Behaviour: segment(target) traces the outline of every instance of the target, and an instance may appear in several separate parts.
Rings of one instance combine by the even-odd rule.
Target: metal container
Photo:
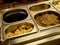
[[[2,32],[1,27],[2,29],[2,22],[1,11],[0,14],[0,45],[2,42],[2,38],[1,35],[2,37]]]
[[[46,11],[46,12],[39,13],[34,16],[34,19],[35,19],[36,23],[38,24],[39,29],[41,29],[41,26],[43,30],[44,28],[49,28],[54,26],[60,25],[60,14],[56,12],[53,11]],[[42,22],[43,21],[44,16],[47,16],[47,18],[46,19],[48,18],[47,22],[46,20],[44,22]],[[51,17],[50,16],[54,16],[54,17],[56,16],[57,17],[57,21],[54,18],[51,20]],[[54,24],[55,23],[54,20],[56,21],[56,24]],[[50,20],[49,20],[49,17],[50,17]],[[40,16],[42,16],[41,18]],[[43,15],[46,14],[46,15]],[[47,15],[50,15],[50,16]],[[39,19],[39,22],[38,19]],[[52,22],[50,23],[50,22]],[[40,18],[40,19],[39,18]],[[50,20],[51,20],[51,21]],[[53,20],[53,21],[52,20]],[[46,22],[45,22],[46,21]]]
[[[25,35],[38,32],[38,30],[36,26],[32,20],[25,20],[27,21],[16,22],[18,23],[13,23],[9,25],[4,27],[3,32],[4,37],[3,41],[7,39],[15,38],[20,36],[20,37]],[[19,26],[20,26],[20,27],[19,28]],[[19,32],[20,31],[22,32]],[[12,34],[12,32],[13,32],[13,33]],[[10,36],[10,34],[11,34],[11,35]],[[16,34],[16,35],[15,36],[15,34]]]
[[[2,35],[1,34],[2,39],[0,40],[4,41],[8,39],[19,37],[21,37],[25,35],[32,34],[30,33],[35,33],[39,30],[38,29],[36,25],[30,15],[30,12],[29,14],[27,7],[26,9],[26,4],[25,6],[17,7],[18,8],[13,8],[2,10],[2,17],[1,15],[2,19],[2,23],[3,23],[1,31]],[[13,24],[14,25],[17,27],[18,27],[18,25],[24,24],[22,23],[27,23],[26,26],[29,22],[29,26],[31,24],[33,27],[33,29],[29,32],[23,34],[10,37],[6,36],[6,33],[8,30],[6,29],[10,27],[11,29],[11,32],[14,28]],[[20,15],[20,16],[19,17],[19,15]],[[20,23],[21,23],[22,24],[20,24]],[[13,27],[11,27],[11,26],[12,26]],[[6,31],[6,30],[7,30],[7,31]]]
[[[29,19],[31,19],[30,15],[26,7],[27,6],[20,6],[22,7],[12,8],[3,10],[2,15],[3,24],[8,24],[21,21]]]
[[[60,39],[53,39],[52,41],[52,39],[48,41],[47,40],[51,38],[53,37],[51,37],[43,40],[40,40],[39,41],[27,44],[24,45],[33,45],[31,44],[36,45],[51,45],[49,44],[54,45],[60,45],[59,41],[60,43]],[[9,43],[11,42],[4,42],[3,45],[22,45],[20,43],[14,44]],[[39,42],[41,41],[41,43]],[[54,38],[55,38],[55,37],[54,36]],[[43,42],[44,41],[46,42]]]
[[[3,15],[3,21],[9,23],[19,21],[26,19],[28,16],[27,12],[25,10],[21,9],[20,10],[18,9],[10,11],[9,11],[4,14]]]
[[[34,13],[40,12],[51,9],[52,8],[53,8],[50,4],[49,2],[51,1],[44,1],[46,2],[42,2],[33,4],[27,6],[29,11],[30,11],[31,14],[36,14]],[[42,6],[41,7],[41,5],[42,5]],[[34,10],[34,8],[35,8],[35,9]],[[41,8],[41,9],[40,10],[40,8]],[[43,8],[43,9],[42,10],[42,8]],[[45,8],[46,8],[46,9],[45,10]],[[39,10],[38,11],[38,9],[39,9]]]
[[[50,5],[48,4],[42,4],[38,5],[32,6],[28,9],[31,11],[39,11],[47,9],[51,8],[50,7]]]
[[[59,12],[52,5],[50,5],[50,8],[49,9],[41,10],[41,11],[30,11],[29,8],[32,7],[30,5],[27,6],[28,7],[28,9],[33,19],[33,18],[38,27],[39,27],[39,30],[47,29],[48,28],[54,27],[60,25],[60,24],[49,26],[48,27],[41,26],[41,25],[39,26],[39,24],[37,24],[36,20],[35,20],[35,17],[37,17],[37,15],[40,15],[41,16],[42,14],[44,15],[45,14],[45,11],[47,13],[51,12],[50,14],[52,13],[58,16],[58,19],[60,16]],[[49,2],[42,2],[41,4],[46,4],[46,3],[51,4]],[[39,5],[39,4],[35,4],[35,5],[33,5],[34,7],[35,5]],[[60,19],[59,19],[59,22],[60,22]],[[43,14],[44,13],[44,14]],[[56,13],[56,14],[55,13]],[[58,15],[57,14],[58,14]]]
[[[41,32],[30,35],[20,38],[21,37],[18,38],[9,40],[9,44],[14,45],[32,45],[43,44],[48,42],[53,41],[53,42],[48,44],[55,44],[57,43],[58,44],[60,44],[59,41],[56,41],[56,43],[54,43],[53,39],[54,40],[60,39],[60,29],[59,31],[60,27],[60,26],[56,26],[56,27],[48,29],[44,30],[46,31],[41,31]]]
[[[5,9],[5,10],[3,10],[3,12],[2,12],[2,27],[1,27],[1,40],[3,42],[3,45],[10,45],[11,44],[11,45],[39,45],[41,44],[44,45],[44,42],[47,45],[47,43],[46,42],[49,42],[50,45],[50,41],[52,41],[52,44],[51,45],[55,44],[53,43],[54,41],[53,40],[56,40],[60,38],[60,18],[59,18],[60,17],[60,14],[59,11],[58,11],[50,3],[49,1],[41,2],[40,3],[31,4],[31,5],[25,5],[25,6],[17,7],[17,8],[10,8],[10,9]],[[44,27],[44,26],[40,26],[40,25],[38,25],[38,23],[36,22],[35,18],[36,18],[39,14],[49,13],[50,15],[51,13],[55,14],[55,16],[57,16],[59,18],[58,20],[59,20],[59,24],[53,25],[52,26]],[[27,30],[27,28],[25,26],[28,26],[31,25],[32,26],[32,29],[27,32],[27,31],[26,31],[26,33],[24,33],[25,31],[23,31],[23,33],[22,34],[19,34],[20,33],[19,31],[21,30],[19,30],[17,31],[17,35],[14,35],[10,37],[9,36],[7,36],[7,34],[8,32],[13,32],[15,34],[14,32],[16,31],[16,29],[21,29],[19,27],[23,24],[25,25],[21,27],[25,27],[25,28],[22,28],[22,29]],[[37,11],[32,11],[32,10],[30,10],[30,8],[37,5],[45,5],[45,4],[50,5],[48,6],[49,7],[48,9],[38,10]],[[5,20],[6,18],[7,17],[11,15],[13,15],[13,17],[12,18],[14,17],[14,19],[15,21],[10,21],[9,19],[8,21]],[[24,14],[24,18],[22,17],[23,19],[20,20],[15,20],[15,17],[17,16],[17,17],[19,17],[19,19],[21,18],[18,16],[17,15]],[[58,42],[57,44],[59,44]],[[57,15],[57,14],[59,14]],[[25,17],[25,16],[27,16]],[[40,31],[40,30],[42,30]],[[16,14],[17,14],[17,15]],[[15,16],[16,15],[16,16]],[[41,16],[41,15],[40,15]],[[10,19],[10,18],[9,18]],[[13,19],[12,19],[13,20]],[[28,25],[29,24],[29,25]],[[19,32],[19,33],[18,33]],[[60,41],[60,40],[59,40]],[[57,42],[57,41],[56,42]],[[56,45],[56,44],[55,45]]]
[[[2,21],[1,12],[0,15],[0,28],[2,25]]]
[[[36,41],[25,45],[60,45],[59,41],[60,43],[60,38],[57,38],[58,37],[60,37],[60,35],[56,35],[58,36],[56,37],[57,36],[50,37],[42,40]],[[18,45],[20,44],[15,44]]]
[[[60,0],[51,0],[50,3],[56,10],[60,11]]]

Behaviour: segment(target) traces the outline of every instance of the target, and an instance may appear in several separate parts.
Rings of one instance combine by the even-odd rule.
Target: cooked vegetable
[[[30,32],[33,30],[34,26],[30,23],[25,22],[20,24],[14,25],[13,25],[7,28],[6,30],[6,34],[9,38],[10,37],[14,36],[19,35]]]
[[[39,5],[31,6],[30,9],[32,11],[37,11],[46,9],[50,8],[50,5],[46,4],[41,4]]]
[[[59,24],[60,22],[58,18],[59,17],[52,13],[51,14],[45,13],[41,15],[37,15],[35,18],[35,22],[36,21],[38,25],[46,27],[49,26]]]

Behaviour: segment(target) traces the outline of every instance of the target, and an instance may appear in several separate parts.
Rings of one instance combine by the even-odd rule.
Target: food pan
[[[31,13],[31,15],[37,25],[38,25],[39,28],[39,30],[43,30],[43,29],[46,29],[51,27],[54,27],[54,26],[60,25],[60,15],[59,12],[56,9],[52,8],[48,10],[42,11],[42,12],[38,12],[34,14]],[[40,19],[41,17],[40,16],[42,16],[42,14],[44,15],[45,14],[48,13],[49,15],[53,13],[53,15],[51,16],[54,21],[54,19],[53,16],[55,17],[55,19],[58,19],[57,21],[59,22],[58,24],[52,24],[50,26],[41,26],[41,25],[37,24],[36,19],[34,18],[39,17],[40,22],[38,21],[39,23],[43,22],[41,21],[42,19]],[[50,19],[49,20],[46,20],[46,22],[45,23],[48,22]],[[50,16],[46,16],[48,19]],[[43,16],[44,18],[45,16]],[[55,16],[57,16],[56,18]],[[43,13],[45,13],[43,14]],[[40,15],[38,16],[38,15]],[[38,19],[37,19],[38,20]],[[52,22],[53,22],[53,21]]]
[[[44,1],[46,2],[42,2],[33,4],[27,6],[29,11],[31,12],[29,13],[35,14],[36,12],[40,12],[48,9],[49,11],[50,8],[54,8],[50,5],[49,1]]]
[[[54,11],[47,11],[42,13],[39,13],[35,15],[34,18],[36,22],[39,25],[39,27],[44,27],[44,28],[51,27],[60,24],[60,14],[58,14],[57,12],[54,12]],[[50,15],[49,17],[48,15]],[[45,17],[45,16],[47,16]],[[45,20],[43,21],[43,20]],[[45,18],[45,19],[44,19]],[[51,22],[51,23],[50,23]]]
[[[34,11],[36,11],[48,9],[50,8],[50,5],[48,4],[42,4],[38,5],[32,6],[29,8],[29,10]],[[45,7],[45,8],[44,9],[44,7]]]
[[[2,15],[2,19],[4,24],[7,24],[15,22],[21,21],[29,19],[31,19],[28,11],[26,7],[26,6],[22,7],[7,9],[3,10]]]
[[[56,8],[59,12],[60,10],[60,0],[51,0],[50,3],[51,3],[54,8],[55,6],[55,10]]]
[[[21,36],[32,33],[39,31],[38,30],[37,26],[36,26],[32,20],[28,20],[26,21],[22,21],[17,23],[13,23],[7,26],[3,29],[4,31],[3,30],[4,34],[3,33],[4,36],[4,40],[7,39],[13,38]],[[28,30],[28,31],[27,32],[27,30]],[[19,31],[20,31],[20,32],[19,33]]]
[[[38,25],[42,26],[43,27],[47,27],[55,25],[60,23],[60,15],[57,13],[53,11],[46,11],[48,12],[39,13],[34,16],[34,18]],[[50,22],[51,22],[51,23],[50,24]],[[54,25],[54,23],[55,23],[55,24]]]

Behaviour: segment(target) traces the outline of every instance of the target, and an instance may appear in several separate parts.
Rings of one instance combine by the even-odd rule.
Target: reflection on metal
[[[45,10],[39,11],[33,12],[35,11],[31,11],[28,9],[32,6],[28,5],[27,5],[20,7],[16,8],[12,8],[7,10],[8,9],[4,10],[3,11],[1,16],[2,18],[2,23],[3,23],[1,27],[1,38],[2,36],[1,40],[3,43],[3,45],[11,45],[9,44],[14,45],[41,45],[39,44],[44,45],[44,44],[49,45],[45,42],[48,42],[50,44],[51,41],[52,44],[51,45],[53,45],[54,40],[53,42],[54,39],[57,43],[58,39],[59,39],[60,42],[60,24],[59,24],[55,26],[50,27],[52,28],[48,27],[49,28],[41,27],[42,26],[39,27],[36,22],[35,23],[34,17],[36,14],[41,13],[48,11],[53,11],[58,13],[59,15],[59,12],[51,5],[50,5],[51,7],[50,8]],[[22,36],[19,36],[11,38],[7,38],[5,34],[5,29],[6,29],[10,26],[16,24],[22,23],[23,22],[29,22],[33,24],[34,26],[34,32],[33,30],[31,34],[27,34]],[[8,22],[3,21],[3,17],[5,13],[10,11],[11,10],[15,10],[16,9],[22,9],[26,10],[26,11],[28,15],[29,16],[25,19],[21,21],[17,21],[16,23],[16,21],[11,23],[6,23]],[[51,3],[47,2],[49,1],[45,2],[42,2],[42,5],[44,3],[49,4]],[[26,14],[24,12],[20,12],[18,13],[23,13]],[[12,14],[14,14],[12,13],[10,14],[7,15],[7,16]],[[39,4],[38,2],[37,6]],[[15,15],[16,13],[14,11]],[[37,4],[32,4],[35,5]],[[59,44],[58,42],[57,44]],[[35,32],[36,32],[36,33],[35,34]],[[56,44],[55,43],[55,45],[56,45]],[[6,17],[6,16],[5,16],[5,17]]]

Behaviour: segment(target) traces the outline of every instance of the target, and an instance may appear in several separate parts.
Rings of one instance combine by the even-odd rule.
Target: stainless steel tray
[[[55,7],[54,9],[54,6],[49,2],[51,1],[44,1],[46,2],[34,3],[36,4],[27,5],[15,8],[6,9],[2,11],[1,16],[2,23],[1,30],[1,40],[3,43],[3,45],[7,45],[5,44],[10,45],[10,44],[13,45],[17,44],[21,45],[19,44],[23,45],[23,44],[26,45],[38,45],[46,43],[44,42],[49,42],[49,44],[50,44],[49,40],[50,41],[56,40],[60,38],[60,24],[54,25],[55,26],[45,27],[39,26],[36,22],[34,18],[35,15],[39,13],[47,12],[48,11],[52,11],[57,13],[60,14],[58,10],[57,11]],[[34,28],[31,32],[20,35],[15,36],[11,37],[7,37],[5,33],[6,29],[10,26],[17,24],[24,23],[25,22],[32,23],[34,26]],[[23,20],[19,21],[15,21],[15,22],[8,23],[3,20],[3,15],[8,12],[12,10],[16,10],[17,9],[22,9],[26,10],[26,11],[28,15],[28,17]],[[46,4],[50,5],[50,8],[42,10],[36,11],[32,11],[29,9],[31,6],[40,5],[41,4]],[[59,41],[60,41],[60,40],[59,39]],[[40,41],[41,41],[41,42],[40,43]],[[53,42],[52,41],[52,43],[53,43]],[[25,43],[26,44],[24,44],[24,43]],[[58,42],[58,44],[59,44],[59,43]]]
[[[0,37],[4,37],[2,39],[2,41],[6,41],[5,40],[17,37],[29,34],[33,33],[38,32],[38,28],[31,17],[26,7],[27,6],[23,6],[21,7],[8,9],[3,10],[2,13],[2,23],[3,23],[2,27],[1,31],[2,29],[2,35],[4,35]],[[26,22],[33,24],[34,27],[32,31],[28,33],[23,34],[11,37],[7,37],[5,32],[8,27],[16,24],[16,25],[22,23],[23,23]],[[28,15],[29,16],[25,19],[20,21],[21,20],[13,22],[9,22],[9,23],[4,21],[3,18],[5,13],[8,17],[7,13],[8,14],[11,13],[12,14],[14,10],[15,12],[13,13],[16,13],[16,9],[17,11],[22,10],[20,9],[26,10],[26,11]],[[22,11],[21,13],[23,13]],[[5,17],[6,17],[6,16],[5,15]]]
[[[12,44],[19,45],[17,44],[22,45],[32,45],[43,44],[47,42],[54,41],[52,40],[60,39],[60,26],[56,26],[58,27],[51,28],[44,31],[42,31],[38,33],[26,36],[21,38],[18,38],[10,40],[9,39],[9,43]],[[57,44],[57,42],[56,40],[57,45],[58,43],[59,45],[60,43],[58,42]],[[50,43],[49,42],[49,44],[50,44]],[[54,42],[54,44],[55,44],[55,43]]]
[[[9,25],[5,27],[4,27],[3,31],[4,29],[4,38],[5,40],[8,39],[21,36],[28,34],[35,33],[33,32],[38,32],[39,31],[36,26],[32,20],[28,20],[20,22],[19,22]],[[34,26],[32,31],[22,34],[10,37],[6,36],[6,29],[11,26],[14,25],[21,25],[21,23],[26,23],[24,22],[33,24],[33,26]],[[11,27],[11,29],[12,29],[12,28]]]
[[[51,11],[55,12],[59,14],[59,13],[51,4],[50,7],[51,8],[39,11],[33,11],[29,10],[30,7],[33,6],[43,4],[50,4],[48,0],[48,2],[44,2],[35,4],[29,5],[27,6],[29,11],[31,16],[39,28],[39,30],[41,30],[53,27],[60,25],[60,24],[55,25],[53,26],[45,27],[39,26],[36,22],[34,18],[35,16],[36,15],[40,13],[42,13],[46,12]]]

